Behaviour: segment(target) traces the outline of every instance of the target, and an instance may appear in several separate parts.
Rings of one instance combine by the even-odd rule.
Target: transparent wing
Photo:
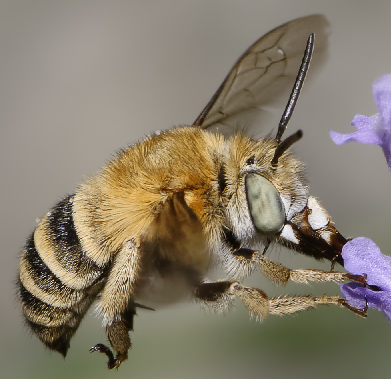
[[[321,15],[312,15],[291,21],[278,27],[259,39],[240,57],[207,105],[195,121],[194,125],[205,129],[218,125],[223,125],[236,128],[239,120],[249,123],[259,116],[265,108],[276,105],[278,100],[287,101],[301,62],[308,38],[311,33],[315,33],[315,51],[312,64],[322,60],[327,46],[327,35],[328,23],[325,17]]]

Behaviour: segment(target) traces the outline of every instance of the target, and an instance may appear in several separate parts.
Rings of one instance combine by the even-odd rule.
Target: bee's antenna
[[[314,34],[311,34],[308,39],[306,47],[302,61],[295,83],[291,92],[290,97],[280,121],[276,137],[277,142],[280,143],[281,138],[285,130],[290,119],[296,104],[307,73],[309,68],[310,63],[312,56],[314,45]],[[275,157],[273,160],[279,159]]]
[[[298,130],[298,131],[288,137],[278,144],[275,151],[274,156],[271,162],[271,167],[275,169],[278,163],[278,160],[287,149],[294,143],[301,139],[303,134],[302,130]]]

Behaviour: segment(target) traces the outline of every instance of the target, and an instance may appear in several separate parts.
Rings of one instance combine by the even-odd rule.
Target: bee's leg
[[[270,314],[281,315],[286,315],[314,308],[320,304],[332,304],[344,307],[363,317],[366,316],[367,307],[363,309],[356,308],[349,305],[346,300],[336,296],[317,296],[319,297],[306,296],[282,297],[270,298],[262,291],[256,288],[246,287],[235,281],[226,281],[222,282],[204,283],[198,286],[195,293],[196,297],[203,300],[216,309],[220,309],[227,308],[235,297],[239,298],[248,310],[250,314],[260,320],[264,319]]]
[[[115,359],[113,354],[110,348],[103,344],[99,343],[94,346],[90,348],[90,352],[94,352],[98,351],[102,353],[107,355],[108,359],[109,359],[107,364],[108,366],[108,368],[110,368],[114,367],[115,363]]]
[[[109,358],[108,365],[108,369],[118,368],[123,361],[127,359],[128,355],[128,351],[131,346],[129,331],[133,330],[133,319],[137,305],[133,301],[134,288],[140,269],[140,244],[134,238],[126,243],[123,248],[116,256],[99,300],[98,307],[98,311],[103,317],[103,323],[106,327],[107,336],[112,347],[116,354],[115,360],[109,348],[101,344],[95,346],[91,351],[99,351],[106,354]]]
[[[120,319],[112,322],[110,325],[106,326],[107,335],[110,343],[113,348],[116,352],[115,362],[110,362],[110,358],[108,364],[109,369],[118,368],[122,362],[128,358],[128,351],[131,346],[131,342],[129,334],[130,331],[133,330],[133,318],[136,313],[133,306],[126,314],[122,314]]]
[[[107,355],[109,359],[107,365],[109,369],[118,368],[123,361],[127,359],[128,355],[128,351],[131,347],[131,343],[129,335],[129,331],[133,330],[133,318],[136,313],[134,305],[131,305],[125,313],[121,315],[120,321],[114,321],[109,325],[106,326],[106,330],[110,344],[116,352],[117,354],[115,358],[110,348],[100,343],[90,349],[91,352],[98,351]]]
[[[348,273],[307,269],[290,269],[278,263],[273,261],[260,252],[243,248],[235,251],[234,254],[239,260],[243,259],[257,264],[260,269],[267,278],[280,285],[285,285],[290,280],[300,283],[307,283],[310,281],[320,282],[327,281],[339,282],[350,281],[355,281],[365,285],[366,283],[366,276],[356,275]]]

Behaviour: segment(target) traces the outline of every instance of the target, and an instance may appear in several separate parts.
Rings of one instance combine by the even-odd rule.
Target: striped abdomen
[[[84,315],[104,284],[103,274],[104,268],[97,266],[94,261],[87,257],[81,246],[73,221],[73,212],[72,208],[73,196],[69,196],[60,202],[47,214],[40,221],[38,226],[27,242],[22,254],[20,266],[19,295],[27,322],[33,331],[49,348],[57,351],[65,356],[69,347],[70,339],[76,331]]]

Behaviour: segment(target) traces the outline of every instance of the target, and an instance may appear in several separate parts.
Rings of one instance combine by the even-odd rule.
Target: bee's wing
[[[286,101],[299,69],[308,38],[311,33],[315,33],[315,49],[316,53],[315,60],[320,58],[321,52],[326,50],[327,40],[327,31],[328,23],[325,17],[321,15],[313,15],[296,19],[278,27],[259,39],[240,57],[207,105],[195,121],[193,125],[206,129],[218,124],[235,127],[238,119],[242,119],[245,115],[254,118],[262,110],[262,106],[271,106],[279,97]],[[286,98],[282,97],[285,92]]]

